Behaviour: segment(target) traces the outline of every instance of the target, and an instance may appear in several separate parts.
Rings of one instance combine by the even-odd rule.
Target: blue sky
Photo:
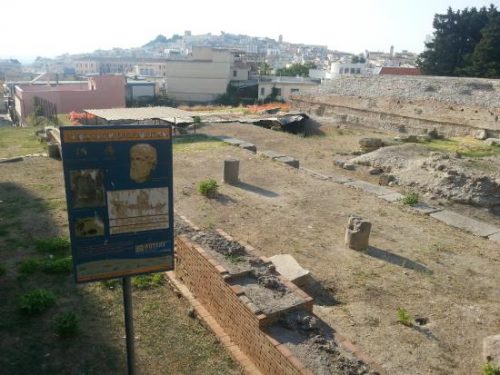
[[[96,49],[125,48],[142,45],[159,34],[170,35],[188,30],[195,34],[208,33],[219,34],[220,31],[276,38],[282,33],[285,41],[325,45],[332,49],[358,53],[366,49],[388,51],[393,44],[397,52],[404,49],[416,52],[422,52],[426,35],[432,34],[432,21],[435,13],[445,13],[449,5],[454,9],[487,6],[492,3],[500,8],[499,1],[459,0],[377,0],[275,1],[254,0],[250,1],[224,0],[142,1],[88,0],[80,3],[69,0],[26,0],[9,2],[3,8],[2,24],[3,36],[0,40],[0,58],[14,57],[25,60],[39,55],[49,57],[64,53],[90,52]]]

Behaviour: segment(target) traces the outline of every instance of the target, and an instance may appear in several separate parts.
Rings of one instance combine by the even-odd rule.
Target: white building
[[[267,81],[260,81],[258,85],[258,100],[265,100],[268,96],[272,94],[274,89],[277,95],[276,100],[288,100],[292,94],[299,93],[300,91],[310,87],[316,86],[319,84],[306,78],[294,77],[277,77]]]
[[[367,67],[366,63],[354,63],[342,62],[338,61],[333,63],[332,64],[330,69],[331,77],[334,78],[345,75],[362,75],[367,74]]]
[[[249,67],[239,61],[235,61],[235,57],[233,53],[226,49],[215,49],[208,47],[194,47],[190,56],[184,60],[166,60],[167,95],[171,98],[178,101],[199,102],[209,102],[215,100],[219,95],[224,94],[230,81],[241,81],[248,80]]]

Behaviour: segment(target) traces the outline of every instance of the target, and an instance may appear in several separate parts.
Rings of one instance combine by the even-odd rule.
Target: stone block
[[[283,163],[295,168],[299,168],[299,160],[293,158],[288,156],[284,156],[282,157],[274,158],[275,161]]]
[[[224,141],[222,142],[235,146],[239,146],[241,144],[245,143],[244,141],[234,138],[226,138],[222,140]]]
[[[372,226],[370,222],[360,217],[352,214],[349,218],[348,223],[345,234],[345,241],[346,245],[350,248],[358,251],[362,251],[367,249],[369,244],[369,238]]]
[[[490,361],[494,363],[500,367],[500,335],[492,335],[494,336],[489,336],[483,339],[483,361]]]
[[[224,161],[223,180],[225,183],[230,184],[234,184],[238,183],[239,179],[239,160],[235,159],[228,159]]]
[[[239,143],[239,147],[243,149],[248,150],[255,153],[257,150],[257,149],[256,145],[251,143],[245,142],[240,144]]]
[[[299,264],[292,255],[288,254],[279,254],[269,258],[274,265],[277,271],[286,278],[298,286],[302,286],[307,282],[310,277],[310,271],[303,268]]]
[[[48,155],[50,158],[59,159],[61,158],[60,152],[59,145],[55,143],[48,143],[47,147],[48,149]]]
[[[277,158],[286,156],[287,155],[270,150],[265,150],[267,151],[263,151],[259,154],[266,158],[272,159],[273,160]]]
[[[439,212],[437,211],[442,211],[443,209],[430,206],[423,202],[420,202],[410,206],[410,209],[417,211],[417,212],[425,215],[429,215],[432,213]]]
[[[448,210],[443,210],[435,213],[431,213],[430,216],[451,226],[458,228],[471,233],[475,235],[483,237],[487,237],[500,232],[500,228],[495,227],[486,223],[467,217]]]
[[[358,180],[353,180],[355,181],[347,182],[345,185],[361,190],[365,192],[379,196],[386,195],[393,193],[392,189],[385,188],[381,186],[372,184],[367,182]]]
[[[378,198],[380,198],[388,202],[392,203],[399,202],[403,197],[403,195],[399,193],[395,192],[390,194],[378,196]]]

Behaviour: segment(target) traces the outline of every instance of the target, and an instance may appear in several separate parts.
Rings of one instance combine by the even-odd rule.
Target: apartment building
[[[124,76],[114,75],[90,77],[88,80],[77,83],[61,84],[20,84],[15,86],[14,99],[16,113],[22,125],[26,118],[34,112],[36,102],[45,107],[52,113],[68,113],[72,111],[80,112],[84,109],[117,108],[121,108],[125,107],[125,81]]]

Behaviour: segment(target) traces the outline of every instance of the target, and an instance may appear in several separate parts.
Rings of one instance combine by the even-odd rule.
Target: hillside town
[[[141,47],[129,49],[97,50],[92,53],[75,55],[63,55],[52,59],[39,57],[30,65],[22,65],[17,59],[0,60],[0,76],[4,81],[4,111],[8,109],[12,122],[22,124],[33,112],[33,98],[38,97],[59,113],[80,112],[86,108],[100,108],[166,104],[195,104],[214,102],[229,91],[246,104],[252,104],[266,100],[275,88],[274,100],[288,100],[290,94],[345,76],[368,76],[390,74],[416,75],[421,73],[415,66],[416,54],[406,51],[396,52],[393,45],[385,52],[368,50],[359,55],[350,53],[330,50],[325,46],[286,43],[280,34],[278,40],[222,33],[218,35],[193,35],[187,30],[183,35],[175,35],[168,39],[161,35]],[[295,66],[303,69],[296,72],[287,69]]]

